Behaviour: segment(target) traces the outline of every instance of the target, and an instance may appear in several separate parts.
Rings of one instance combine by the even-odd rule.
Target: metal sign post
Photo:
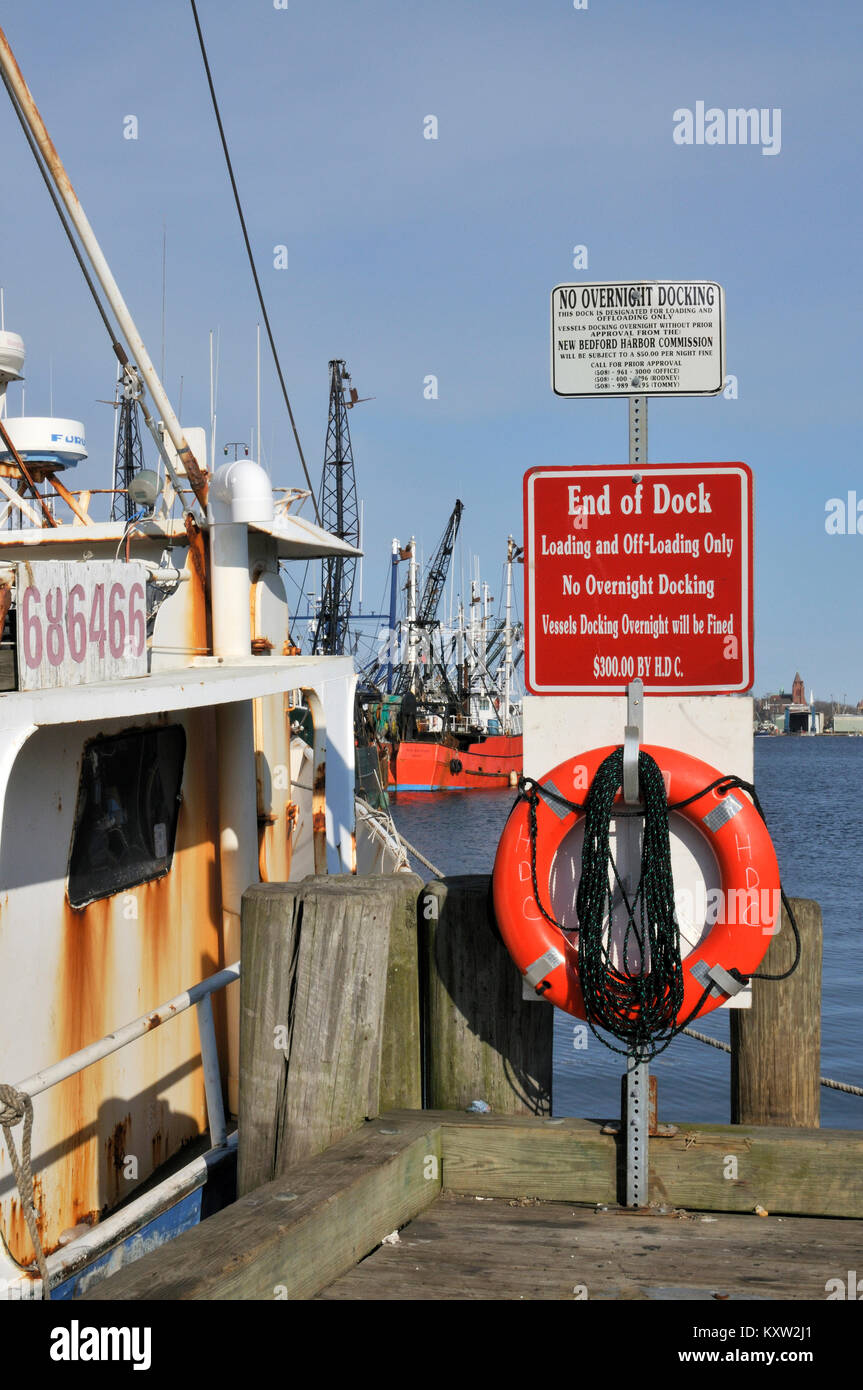
[[[643,736],[644,686],[653,694],[743,692],[751,685],[751,476],[745,466],[648,465],[648,396],[718,395],[725,383],[725,310],[723,289],[716,281],[658,281],[558,284],[551,293],[551,384],[555,394],[567,398],[622,396],[629,399],[629,469],[532,469],[525,477],[526,688],[534,695],[618,694],[625,685],[627,700],[622,779],[623,804],[637,813],[618,817],[616,837],[617,873],[627,920],[635,926],[642,848],[638,759]],[[626,1207],[648,1205],[648,1138],[663,1131],[651,1118],[651,1082],[648,1063],[639,1059],[632,1043],[622,1087],[622,1126],[626,1135]],[[648,937],[623,930],[619,968],[624,973],[647,975],[651,967]],[[615,951],[615,895],[610,893],[608,955]],[[708,577],[698,565],[699,557],[711,557]]]
[[[625,1102],[621,1118],[626,1137],[626,1206],[637,1208],[648,1203],[648,1142],[649,1070],[647,1062],[639,1062],[633,1054],[629,1054],[625,1082]],[[628,806],[638,804],[638,750],[643,737],[643,683],[639,678],[627,686],[627,722],[625,732],[623,768],[624,800]],[[629,397],[629,461],[632,466],[647,461],[648,434],[647,423],[647,395]],[[631,904],[637,890],[636,864],[640,863],[640,832],[637,818],[631,817],[624,822],[629,862],[634,866],[627,878],[627,895]],[[643,972],[648,966],[642,946],[640,967]],[[633,385],[638,384],[638,378],[633,378]]]

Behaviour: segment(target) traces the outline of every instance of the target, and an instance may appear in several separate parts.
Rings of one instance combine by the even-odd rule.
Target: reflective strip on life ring
[[[747,977],[757,970],[777,929],[781,882],[776,856],[766,825],[746,794],[735,787],[729,791],[714,789],[677,811],[705,837],[718,864],[722,894],[721,909],[711,930],[683,961],[685,989],[678,1021],[704,1015],[725,1002],[735,990],[732,969]],[[513,807],[499,842],[493,873],[494,910],[501,935],[519,970],[546,999],[578,1018],[587,1018],[579,977],[577,950],[567,935],[544,917],[533,890],[528,802],[522,798]],[[540,796],[536,809],[536,879],[543,909],[552,917],[550,886],[554,861],[560,847],[583,813],[569,810]],[[693,757],[664,747],[642,746],[661,768],[669,803],[685,801],[723,776],[718,770]],[[614,746],[587,751],[555,767],[538,782],[568,799],[583,804],[599,765],[614,751]],[[712,991],[697,1009],[708,985]]]

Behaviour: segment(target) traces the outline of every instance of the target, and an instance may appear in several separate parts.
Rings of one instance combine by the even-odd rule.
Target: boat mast
[[[196,497],[203,509],[207,505],[207,471],[202,471],[186,440],[166,393],[109,266],[45,125],[4,33],[0,27],[0,68],[14,105],[37,145],[46,169],[77,233],[83,248],[112,308],[130,353],[159,413]]]
[[[412,536],[409,545],[409,560],[407,594],[407,623],[408,629],[406,663],[408,675],[407,689],[413,689],[416,658],[416,638],[417,634],[416,619],[417,577],[416,552],[416,540]]]
[[[355,546],[359,546],[359,516],[354,466],[345,394],[352,380],[343,359],[329,360],[330,383],[328,421],[319,510],[323,527]],[[356,559],[338,554],[322,561],[322,601],[312,647],[313,654],[344,654],[352,605]]]
[[[514,549],[513,535],[509,535],[507,546],[506,589],[504,678],[502,733],[506,734],[510,733],[510,711],[512,660],[512,638],[511,615],[512,580],[512,568]]]

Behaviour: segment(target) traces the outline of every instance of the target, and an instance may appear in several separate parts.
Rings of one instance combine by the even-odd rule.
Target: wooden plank
[[[434,1201],[440,1190],[440,1125],[423,1114],[383,1122],[373,1121],[321,1154],[295,1165],[288,1173],[250,1193],[184,1235],[95,1286],[85,1300],[158,1300],[307,1299],[360,1260],[389,1234]]]
[[[750,1009],[731,1011],[731,1113],[732,1123],[816,1127],[820,1124],[820,1067],[822,916],[818,902],[793,898],[792,906],[801,936],[801,955],[798,967],[788,979],[780,981],[753,979],[753,1001]],[[796,947],[788,915],[783,905],[780,931],[773,938],[759,972],[781,974],[792,965]]]
[[[490,878],[486,875],[455,877],[427,884],[421,900],[421,921],[424,929],[427,984],[425,1019],[427,1046],[427,1104],[436,1108],[461,1110],[475,1100],[484,1100],[496,1114],[550,1114],[551,1102],[553,1009],[545,1003],[522,999],[521,977],[498,935],[490,904]]]
[[[863,1188],[858,1177],[863,1166],[863,1131],[820,1130],[745,1126],[697,1126],[680,1124],[676,1137],[650,1139],[650,1201],[690,1209],[751,1213],[758,1204],[771,1213],[863,1219]],[[616,1202],[616,1169],[622,1160],[616,1136],[601,1135],[599,1124],[582,1120],[545,1121],[536,1119],[442,1114],[445,1189],[461,1193],[497,1197],[527,1196],[559,1201]]]
[[[423,884],[418,875],[401,873],[391,877],[394,887],[382,1041],[379,1109],[383,1111],[398,1109],[420,1109],[422,1104],[421,1033],[419,976],[418,903]]]
[[[615,1203],[617,1199],[617,1145],[614,1137],[600,1134],[601,1123],[577,1119],[552,1120],[487,1116],[457,1116],[440,1113],[444,1128],[444,1188],[449,1191],[477,1196],[516,1198],[521,1196],[564,1201]]]
[[[408,1010],[403,1070],[387,1080],[386,1095],[415,1094],[419,1081],[418,1019],[410,1017],[408,954],[404,941],[406,902],[415,905],[418,879],[402,882],[399,876],[358,879],[353,876],[311,876],[297,884],[261,884],[249,889],[243,898],[238,1192],[251,1192],[300,1160],[324,1149],[380,1110],[382,1044],[392,921],[397,921],[399,987],[391,1002],[389,1029],[400,1027],[402,1005]],[[418,1080],[412,1092],[403,1081],[412,1064]],[[393,1065],[392,1040],[387,1055]]]
[[[317,1295],[318,1300],[616,1300],[712,1300],[718,1295],[734,1300],[825,1299],[830,1278],[845,1278],[847,1271],[858,1266],[860,1227],[854,1222],[731,1215],[686,1217],[647,1215],[625,1211],[593,1212],[567,1205],[545,1203],[521,1207],[500,1199],[479,1200],[445,1194],[401,1232],[398,1244],[384,1246]]]

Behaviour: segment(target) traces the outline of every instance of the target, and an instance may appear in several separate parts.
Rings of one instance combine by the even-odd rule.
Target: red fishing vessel
[[[449,791],[484,790],[515,785],[522,770],[522,738],[521,734],[490,736],[480,741],[470,743],[464,748],[451,746],[433,739],[401,742],[393,747],[389,765],[389,786],[392,791]]]

